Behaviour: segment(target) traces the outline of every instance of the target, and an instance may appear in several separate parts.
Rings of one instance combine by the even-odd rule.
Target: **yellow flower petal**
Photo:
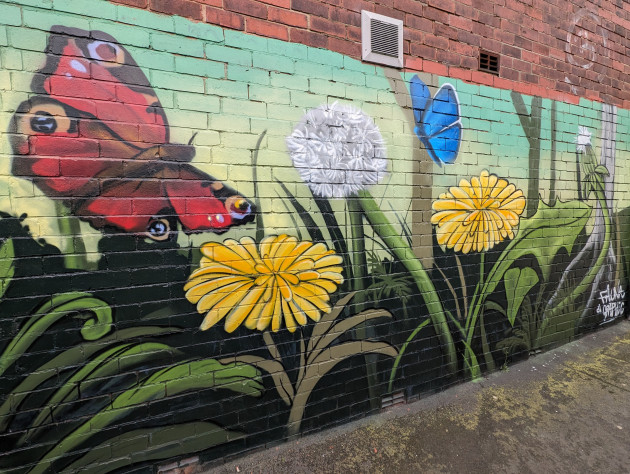
[[[284,300],[282,299],[279,290],[275,296],[273,308],[273,312],[271,318],[271,327],[273,332],[278,332],[281,326],[283,309],[282,304]]]
[[[470,181],[461,178],[458,186],[449,188],[449,192],[442,193],[432,206],[434,213],[431,218],[431,223],[436,226],[436,234],[438,243],[459,252],[467,253],[471,251],[479,252],[489,250],[506,238],[513,238],[526,204],[523,192],[504,179],[483,170],[479,176],[472,177]]]
[[[261,331],[265,330],[270,324],[275,310],[278,305],[279,300],[278,289],[274,286],[271,291],[271,296],[270,296],[261,312],[261,314],[258,320],[257,329]]]
[[[307,323],[307,319],[305,313],[297,306],[293,300],[289,300],[288,303],[289,308],[298,324],[302,325],[306,325]]]
[[[286,281],[282,277],[277,275],[275,278],[277,284],[283,299],[283,300],[287,301],[291,299],[292,297],[292,293],[291,288]]]
[[[246,288],[243,288],[239,291],[234,291],[223,294],[223,296],[220,300],[216,301],[214,305],[207,307],[211,309],[207,313],[201,326],[202,331],[211,327],[225,317],[246,294]]]
[[[297,329],[297,324],[291,311],[287,301],[282,298],[281,306],[282,304],[282,312],[284,316],[285,320],[285,324],[288,330],[292,333]],[[273,322],[272,324],[272,331],[273,329]]]
[[[315,261],[310,258],[305,258],[298,260],[284,271],[290,272],[294,272],[294,273],[306,271],[313,269],[315,266]]]
[[[253,259],[247,259],[243,260],[239,254],[227,246],[212,245],[202,249],[202,253],[209,259],[215,262],[221,263],[242,273],[252,273],[254,263]]]
[[[249,283],[238,282],[233,284],[225,286],[213,292],[207,294],[200,298],[197,304],[197,309],[200,314],[208,311],[216,305],[221,303],[222,300],[228,295],[233,292],[237,294],[242,295],[238,290],[244,288],[249,288],[253,284]]]
[[[185,286],[187,299],[197,305],[197,310],[205,315],[201,328],[206,329],[225,319],[224,329],[231,333],[243,324],[250,329],[279,331],[284,326],[292,331],[311,320],[319,320],[321,313],[331,311],[330,296],[344,280],[342,274],[342,258],[322,243],[300,242],[294,237],[286,235],[265,237],[258,246],[249,236],[237,241],[230,238],[223,243],[207,243],[202,246],[202,257],[199,268],[192,272]]]
[[[343,263],[343,258],[336,254],[332,254],[334,255],[329,255],[323,256],[315,261],[315,269],[319,269],[330,266],[338,266]]]
[[[284,271],[297,259],[314,244],[311,242],[306,241],[298,243],[289,255],[286,257],[279,270]]]
[[[249,315],[253,310],[265,291],[265,287],[254,287],[239,303],[237,307],[227,316],[225,323],[225,328],[227,332],[233,332]]]
[[[200,282],[190,288],[186,293],[186,297],[193,303],[200,300],[199,299],[203,296],[209,293],[214,292],[225,286],[239,283],[244,284],[252,280],[246,277],[225,276],[213,279],[214,280],[204,281]]]
[[[297,294],[294,294],[294,298],[293,300],[299,307],[308,317],[314,321],[319,321],[321,316],[320,310],[306,299],[303,298]]]

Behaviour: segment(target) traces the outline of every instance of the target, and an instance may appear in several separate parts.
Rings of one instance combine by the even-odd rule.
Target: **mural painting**
[[[0,447],[0,469],[34,473],[93,469],[109,473],[200,452],[208,460],[345,421],[379,409],[382,397],[403,391],[408,397],[438,390],[460,380],[471,380],[623,316],[626,286],[622,262],[627,261],[618,236],[622,208],[614,196],[619,121],[617,108],[598,104],[597,119],[557,121],[565,104],[513,93],[497,124],[512,120],[518,158],[524,177],[504,162],[491,167],[473,149],[483,145],[480,117],[463,82],[405,73],[395,79],[403,83],[415,124],[403,134],[409,149],[419,149],[435,171],[432,192],[433,267],[417,258],[412,240],[409,190],[390,184],[398,172],[397,140],[381,116],[373,117],[351,101],[321,96],[281,133],[264,120],[251,147],[248,193],[237,191],[238,185],[211,177],[212,164],[196,161],[196,134],[185,145],[171,140],[170,111],[129,50],[108,33],[54,25],[47,34],[46,60],[33,74],[28,98],[15,106],[5,139],[11,141],[11,178],[33,186],[38,200],[53,200],[60,235],[72,241],[63,251],[31,230],[29,215],[5,209],[0,220],[1,336],[0,357]],[[97,232],[97,261],[89,264],[84,222]],[[261,158],[273,146],[281,148],[272,167]],[[504,139],[492,127],[492,149]],[[562,146],[571,161],[556,159]],[[384,108],[399,109],[395,99]]]

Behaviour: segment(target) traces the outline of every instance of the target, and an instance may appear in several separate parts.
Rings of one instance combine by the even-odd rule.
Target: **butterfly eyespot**
[[[152,239],[158,241],[168,240],[171,228],[170,224],[168,220],[163,218],[161,219],[155,219],[150,222],[147,228],[147,236]]]
[[[87,45],[87,46],[91,59],[113,63],[123,64],[124,53],[121,47],[115,43],[100,41],[95,41]]]
[[[48,112],[43,111],[39,111],[31,118],[30,123],[31,129],[36,132],[48,134],[51,134],[55,132],[58,126],[57,121],[54,116]]]
[[[251,205],[245,198],[239,198],[233,202],[231,208],[231,213],[235,218],[241,218],[250,214],[251,212]]]
[[[250,206],[248,201],[244,199],[238,199],[234,204],[235,209],[239,211],[244,211],[248,210]]]

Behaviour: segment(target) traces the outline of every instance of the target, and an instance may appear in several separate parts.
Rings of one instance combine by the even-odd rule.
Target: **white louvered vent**
[[[399,20],[363,10],[361,11],[362,20],[362,60],[397,67],[403,67],[402,41],[403,37],[403,22]]]

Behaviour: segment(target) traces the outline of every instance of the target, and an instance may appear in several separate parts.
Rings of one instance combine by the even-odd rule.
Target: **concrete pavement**
[[[495,473],[604,473],[630,472],[630,321],[623,321],[556,349],[536,356],[489,376],[478,382],[461,384],[439,394],[408,404],[395,407],[384,413],[261,451],[225,464],[208,467],[207,473],[319,473],[342,472],[397,473]]]

